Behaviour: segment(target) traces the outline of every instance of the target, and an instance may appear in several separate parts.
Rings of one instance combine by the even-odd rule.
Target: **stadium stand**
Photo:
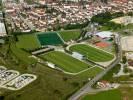
[[[33,51],[32,52],[33,55],[39,55],[40,54],[49,52],[54,50],[54,48],[48,47],[47,46]]]

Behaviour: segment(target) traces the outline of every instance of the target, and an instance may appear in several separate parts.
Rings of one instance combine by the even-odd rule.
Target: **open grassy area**
[[[89,78],[93,78],[94,77],[98,74],[104,70],[96,66],[86,71],[81,74],[80,75],[81,78],[83,75],[83,78],[85,74],[88,74]]]
[[[38,40],[35,34],[27,34],[25,35],[19,35],[18,38],[18,42],[16,43],[18,48],[23,48],[27,50],[31,50],[37,48],[38,48],[42,45],[40,45]]]
[[[36,59],[32,58],[30,54],[29,53],[22,50],[23,49],[17,48],[17,46],[15,44],[11,44],[10,48],[11,48],[12,53],[20,60],[25,63],[29,64],[33,64],[33,63],[37,62]]]
[[[121,93],[120,91],[116,89],[117,90],[111,90],[102,92],[95,94],[89,94],[82,98],[81,100],[122,100]]]
[[[98,49],[88,45],[82,44],[76,44],[78,45],[71,46],[70,49],[72,51],[78,52],[85,56],[90,60],[97,62],[104,62],[112,60],[114,57],[113,55]]]
[[[58,32],[64,40],[65,41],[67,42],[68,41],[76,39],[80,36],[80,30],[63,30],[65,31],[60,31]]]
[[[89,71],[87,71],[84,73],[74,76],[69,75],[61,73],[61,72],[54,70],[43,65],[37,64],[38,65],[31,70],[27,71],[26,70],[23,72],[32,73],[38,76],[38,79],[34,82],[27,86],[21,90],[17,91],[11,91],[7,92],[8,94],[9,95],[5,95],[5,99],[3,100],[29,100],[30,97],[30,100],[67,100],[66,98],[72,93],[78,89],[85,83],[87,82],[88,78],[89,76],[90,78]],[[11,69],[15,69],[19,71],[20,67],[20,66],[12,66],[8,67]]]
[[[75,73],[79,72],[90,67],[91,67],[91,66],[85,63],[70,56],[64,53],[56,51],[55,51],[45,54],[40,55],[41,58],[44,59],[45,59],[55,64],[61,68],[62,69],[68,72]]]
[[[133,92],[133,87],[130,87],[129,85],[125,85],[127,86],[124,86],[118,89],[121,91],[123,100],[132,100],[133,98],[133,94],[132,96]]]

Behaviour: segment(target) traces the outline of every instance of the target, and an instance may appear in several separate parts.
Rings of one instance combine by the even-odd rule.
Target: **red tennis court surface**
[[[103,48],[110,46],[110,44],[105,42],[99,42],[95,44],[97,46]]]

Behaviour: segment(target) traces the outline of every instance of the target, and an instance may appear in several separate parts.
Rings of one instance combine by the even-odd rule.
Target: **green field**
[[[106,91],[95,94],[91,94],[87,95],[80,100],[122,100],[121,94],[119,90],[108,90],[110,91]]]
[[[60,31],[58,32],[64,40],[65,41],[67,42],[68,41],[76,39],[80,36],[80,30],[63,30],[65,31]]]
[[[38,33],[37,35],[38,39],[40,42],[40,43],[42,46],[47,45],[58,45],[62,44],[60,45],[64,44],[64,42],[58,34],[59,33],[53,32],[49,32],[45,33]]]
[[[36,34],[28,34],[24,35],[20,35],[16,38],[18,38],[18,42],[16,44],[18,48],[23,48],[27,50],[31,50],[37,48],[38,48],[42,45],[40,45],[38,40],[36,36],[34,35]]]
[[[84,72],[80,75],[80,77],[86,75],[84,74],[88,74],[89,78],[93,78],[94,77],[98,74],[104,70],[96,66]]]
[[[75,73],[76,73],[88,68],[88,67],[92,67],[91,66],[87,64],[72,57],[64,53],[56,51],[55,51],[45,54],[39,56],[42,57],[42,58],[47,60],[55,64],[61,68],[62,69],[68,72]]]
[[[23,51],[22,49],[18,48],[17,47],[15,44],[12,44],[10,48],[11,48],[12,53],[20,60],[25,63],[30,64],[36,63],[37,61],[37,60],[29,56],[32,56],[27,52]]]
[[[112,60],[114,57],[113,55],[103,51],[99,49],[97,49],[88,45],[82,44],[76,44],[78,45],[71,46],[70,49],[72,51],[78,52],[82,54],[83,55],[84,55],[90,60],[97,62],[104,62]]]

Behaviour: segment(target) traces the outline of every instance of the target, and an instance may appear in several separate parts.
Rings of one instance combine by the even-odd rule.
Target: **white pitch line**
[[[64,73],[72,75],[77,75],[89,70],[93,68],[98,67],[97,65],[94,65],[94,66],[81,71],[76,73],[67,72],[63,70]],[[100,69],[105,69],[103,68],[102,68]],[[101,67],[99,67],[99,68],[100,68]]]

